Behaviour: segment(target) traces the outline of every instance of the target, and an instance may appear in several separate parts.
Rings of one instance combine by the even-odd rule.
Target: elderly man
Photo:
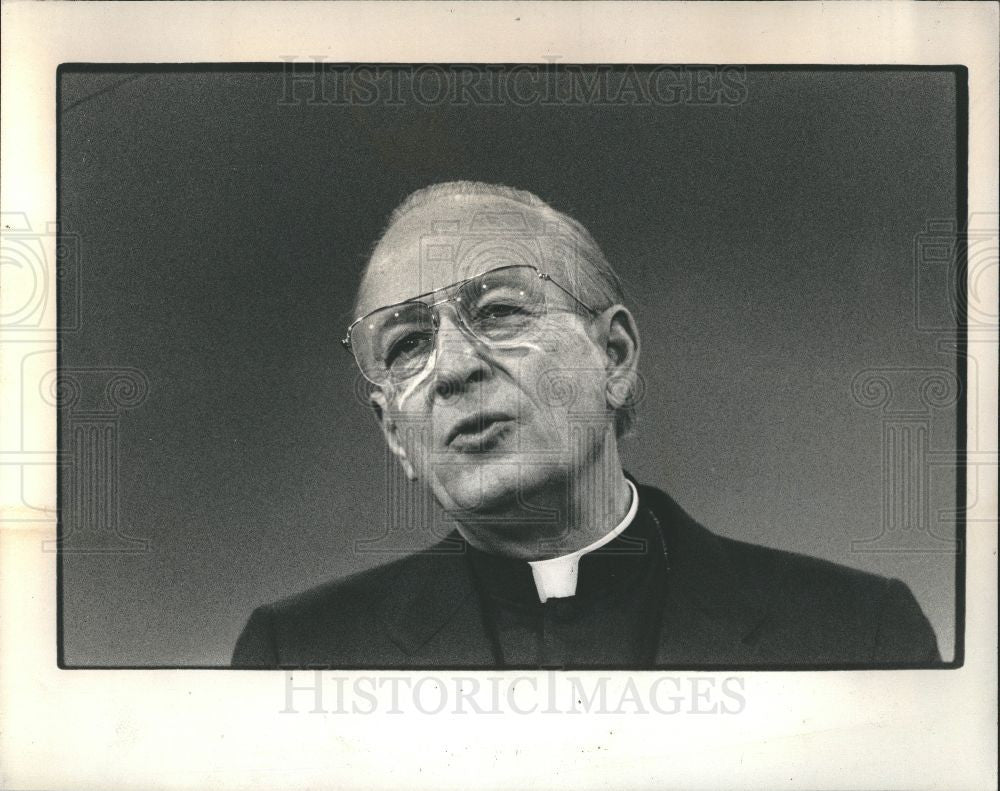
[[[639,385],[640,335],[617,276],[586,229],[530,193],[496,185],[454,181],[414,192],[393,214],[363,277],[345,344],[372,386],[371,403],[387,443],[413,485],[427,487],[458,528],[455,535],[431,549],[255,610],[239,639],[232,663],[238,667],[735,667],[926,664],[939,660],[934,633],[906,585],[822,561],[718,537],[696,523],[663,492],[632,480],[621,467],[617,441],[630,428]]]

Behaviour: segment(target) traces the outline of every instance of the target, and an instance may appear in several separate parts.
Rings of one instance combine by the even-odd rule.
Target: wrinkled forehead
[[[582,264],[569,228],[549,211],[502,198],[460,195],[439,198],[409,211],[391,226],[376,248],[362,281],[357,300],[357,315],[431,291],[501,266],[526,264],[548,273],[571,286],[575,284]]]

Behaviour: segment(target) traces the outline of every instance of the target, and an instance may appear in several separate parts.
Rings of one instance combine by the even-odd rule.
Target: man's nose
[[[482,344],[459,325],[452,311],[440,311],[438,327],[435,343],[435,363],[433,379],[433,392],[436,398],[445,400],[460,395],[475,383],[488,380],[492,374],[492,368],[488,360],[484,358]]]

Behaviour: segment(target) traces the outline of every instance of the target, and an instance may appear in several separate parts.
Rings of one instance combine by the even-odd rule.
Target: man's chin
[[[507,461],[447,468],[438,471],[435,493],[442,506],[448,511],[487,514],[522,510],[527,499],[527,490],[535,488],[534,476],[526,476],[520,465]]]
[[[515,467],[508,474],[492,469],[483,470],[479,465],[473,466],[470,470],[450,470],[439,478],[435,493],[442,506],[449,512],[465,512],[488,513],[504,509],[512,503],[516,503],[518,486]]]

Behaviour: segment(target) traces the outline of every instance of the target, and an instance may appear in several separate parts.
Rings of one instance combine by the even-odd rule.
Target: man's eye
[[[392,343],[386,355],[386,363],[391,365],[395,362],[408,359],[421,351],[426,345],[427,336],[422,333],[411,333]]]
[[[476,312],[476,318],[482,320],[501,319],[514,316],[519,316],[525,314],[524,306],[511,303],[497,302],[493,302],[479,307]]]

